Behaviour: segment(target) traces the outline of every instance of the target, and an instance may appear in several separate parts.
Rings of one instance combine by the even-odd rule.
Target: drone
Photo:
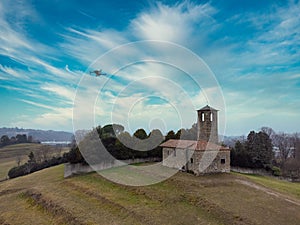
[[[102,69],[98,70],[90,71],[90,74],[94,73],[96,76],[97,77],[103,75],[108,75],[106,73],[102,73]]]

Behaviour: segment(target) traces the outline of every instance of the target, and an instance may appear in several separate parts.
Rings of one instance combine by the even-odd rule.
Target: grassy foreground
[[[276,195],[277,190],[270,187],[266,190],[266,186],[262,186],[257,181],[242,175],[230,174],[222,174],[197,177],[184,173],[179,173],[165,181],[151,186],[131,187],[113,183],[94,173],[63,179],[63,164],[22,177],[0,183],[0,224],[138,224],[229,224],[285,224],[299,224],[300,218],[300,197],[289,190],[281,191],[286,195]],[[265,188],[261,190],[247,184],[251,184]],[[278,184],[282,182],[277,180]]]

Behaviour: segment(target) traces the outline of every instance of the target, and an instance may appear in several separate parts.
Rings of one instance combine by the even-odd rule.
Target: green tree
[[[251,158],[249,154],[246,150],[245,145],[245,143],[239,141],[239,140],[237,141],[236,142],[234,148],[231,149],[231,155],[230,153],[231,160],[231,164],[232,166],[245,167],[253,167]]]
[[[33,152],[31,151],[28,156],[29,160],[28,159],[28,163],[36,163],[36,160]]]
[[[175,139],[176,138],[175,133],[172,129],[171,131],[169,131],[165,137],[165,141],[169,140],[170,139]]]
[[[10,139],[10,144],[15,144],[17,141],[15,137],[13,135]]]
[[[107,124],[109,125],[105,125],[102,129],[100,126],[96,128],[99,135],[102,140],[102,138],[111,137],[116,137],[116,136],[121,134],[124,130],[124,127],[122,125],[116,124]]]
[[[63,156],[67,159],[67,161],[73,164],[78,163],[86,163],[84,158],[81,153],[78,147],[74,141],[73,143],[70,151]]]
[[[119,124],[113,124],[113,129],[116,136],[117,134],[117,136],[124,132],[124,126],[123,126]]]
[[[6,135],[4,135],[2,136],[0,142],[1,140],[1,146],[4,146],[9,144],[10,142],[10,140],[8,136]]]
[[[253,131],[251,131],[248,136],[247,138],[246,145],[246,149],[251,158],[253,166],[253,167],[258,168],[262,168],[270,164],[273,157],[273,153],[272,148],[273,148],[271,140],[267,134],[263,132],[259,132],[257,133]]]
[[[27,141],[27,135],[25,134],[18,134],[17,136],[16,134],[16,139],[18,143],[26,143]]]
[[[142,140],[147,138],[148,136],[144,129],[140,128],[141,129],[136,130],[134,134],[133,135],[138,138]]]
[[[149,149],[150,151],[147,152],[147,156],[150,157],[162,157],[162,149],[158,146],[164,141],[164,137],[159,129],[155,129],[151,131],[148,137],[149,145],[148,143]]]
[[[184,129],[180,129],[176,132],[175,137],[175,139],[181,139],[181,135],[184,133]]]

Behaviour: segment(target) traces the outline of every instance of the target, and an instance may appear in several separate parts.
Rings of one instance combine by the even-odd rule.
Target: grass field
[[[10,145],[0,148],[0,180],[5,179],[7,176],[8,171],[13,167],[17,166],[18,164],[17,163],[19,157],[21,159],[20,164],[24,164],[28,159],[28,155],[31,151],[35,154],[40,151],[43,147],[44,145],[33,143],[22,143],[24,144],[20,144]],[[58,151],[57,147],[51,146],[49,148],[49,155],[51,155],[51,152],[54,153]],[[60,153],[62,154],[64,152],[69,151],[69,148],[62,148]]]
[[[284,194],[288,194],[296,198],[300,198],[300,184],[298,183],[294,183],[283,180],[278,180],[274,178],[257,175],[252,175],[240,174],[240,176],[246,177],[251,180],[265,187],[274,189],[280,193]]]
[[[94,173],[63,179],[63,164],[22,177],[0,183],[0,224],[140,224],[223,224],[285,224],[299,224],[300,218],[299,210],[300,210],[299,184],[291,184],[293,191],[290,192],[289,188],[280,191],[276,188],[281,186],[282,181],[261,177],[257,180],[247,176],[235,174],[221,174],[197,177],[186,173],[178,173],[166,181],[149,186],[133,187],[116,184],[109,181]],[[268,182],[262,186],[261,182]]]

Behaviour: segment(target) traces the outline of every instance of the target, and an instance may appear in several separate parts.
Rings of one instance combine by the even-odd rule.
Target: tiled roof
[[[165,142],[160,145],[161,147],[165,147],[181,149],[190,149],[198,151],[212,150],[229,151],[229,149],[228,147],[224,147],[213,143],[200,140],[200,141],[187,140],[183,140],[171,139]]]
[[[219,111],[207,105],[206,106],[196,111]]]

